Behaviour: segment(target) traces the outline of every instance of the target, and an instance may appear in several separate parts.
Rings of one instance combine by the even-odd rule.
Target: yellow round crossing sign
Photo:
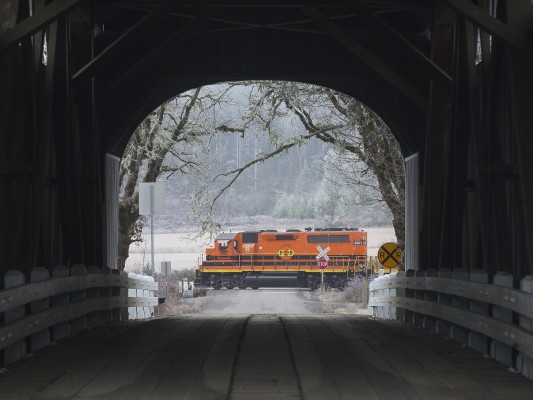
[[[395,243],[389,242],[381,246],[378,251],[378,260],[384,267],[389,268],[393,268],[397,266],[401,263],[402,257],[403,252],[399,245]]]

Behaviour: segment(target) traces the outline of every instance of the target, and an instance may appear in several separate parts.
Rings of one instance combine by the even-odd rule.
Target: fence
[[[370,295],[369,304],[373,309],[374,317],[402,320],[435,331],[441,335],[449,337],[478,351],[518,371],[533,381],[533,276],[528,276],[520,281],[520,289],[515,289],[513,276],[502,271],[494,275],[490,285],[488,273],[480,270],[469,272],[459,270],[421,271],[408,270],[376,278],[370,285]]]
[[[151,278],[141,278],[107,268],[87,267],[78,264],[69,268],[62,266],[54,268],[50,277],[50,271],[44,268],[36,268],[31,271],[29,279],[30,283],[26,283],[26,277],[21,271],[9,271],[4,275],[5,288],[0,291],[0,310],[3,314],[3,322],[0,326],[0,351],[4,354],[1,361],[3,365],[11,364],[27,354],[82,330],[130,318],[148,317],[153,314],[153,307],[158,305],[158,298],[153,296],[158,284]]]

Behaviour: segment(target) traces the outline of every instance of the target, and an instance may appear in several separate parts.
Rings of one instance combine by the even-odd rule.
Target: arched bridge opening
[[[0,218],[6,227],[0,231],[0,269],[4,291],[11,285],[24,285],[54,271],[59,265],[71,285],[67,291],[85,301],[97,292],[74,272],[82,266],[116,267],[108,256],[113,237],[114,165],[112,156],[120,156],[133,130],[148,112],[176,93],[210,83],[248,79],[271,79],[307,82],[333,88],[362,101],[378,113],[394,132],[407,159],[407,265],[413,276],[400,276],[380,287],[375,306],[382,315],[398,317],[394,309],[403,309],[412,322],[463,338],[502,361],[531,370],[531,323],[529,275],[533,272],[533,186],[532,181],[533,81],[532,7],[530,0],[470,1],[443,0],[438,2],[361,0],[350,6],[343,2],[233,2],[109,1],[105,2],[8,0],[0,12]],[[14,312],[4,312],[4,331],[17,321],[22,328],[27,309],[43,310],[42,296],[27,298],[20,287],[21,299],[13,306]],[[99,292],[115,297],[131,283],[99,277]],[[37,333],[35,323],[15,343]],[[450,278],[469,282],[451,288]],[[95,319],[114,320],[113,311]],[[110,302],[102,310],[114,310],[118,304]],[[82,317],[72,308],[73,320]]]
[[[75,2],[32,7],[24,2],[10,1],[4,12],[7,30],[2,42],[4,82],[2,127],[6,165],[3,181],[5,197],[4,216],[13,233],[6,240],[6,266],[23,264],[25,269],[38,265],[107,264],[101,236],[105,229],[105,152],[119,156],[133,129],[147,113],[171,95],[207,83],[241,79],[269,78],[311,82],[337,89],[371,106],[387,123],[397,137],[406,157],[419,152],[418,183],[411,186],[421,190],[418,225],[412,228],[412,236],[421,243],[415,250],[416,265],[508,270],[519,277],[529,273],[531,218],[527,177],[530,118],[528,114],[529,52],[528,23],[532,9],[526,0],[512,6],[503,2],[475,5],[446,1],[435,5],[413,2],[361,2],[356,6],[290,3],[284,5],[255,3],[224,6],[208,2],[193,6],[187,3],[95,3],[85,7]],[[6,193],[19,193],[27,202],[19,202]],[[21,165],[32,165],[29,173],[19,173]],[[34,124],[27,123],[29,114],[36,116]],[[23,64],[34,68],[16,68]]]
[[[393,226],[386,232],[404,247],[404,160],[400,146],[384,122],[367,107],[351,97],[328,88],[296,82],[274,81],[240,81],[200,87],[181,94],[167,101],[151,112],[135,130],[124,152],[118,176],[120,190],[119,203],[118,253],[109,259],[119,259],[118,269],[146,268],[147,262],[158,274],[162,253],[152,260],[137,257],[141,238],[152,243],[152,230],[147,221],[139,219],[141,186],[156,181],[166,181],[167,207],[163,216],[155,216],[157,232],[161,227],[167,233],[201,230],[200,234],[209,238],[212,244],[208,251],[202,245],[202,266],[198,272],[197,282],[217,289],[267,286],[271,284],[315,288],[321,281],[320,271],[316,264],[317,244],[328,249],[323,253],[330,261],[323,280],[328,287],[343,288],[348,278],[365,275],[366,264],[377,267],[376,254],[381,239],[361,231],[363,227],[382,225]],[[168,249],[159,243],[154,247]],[[238,234],[237,229],[248,232]]]

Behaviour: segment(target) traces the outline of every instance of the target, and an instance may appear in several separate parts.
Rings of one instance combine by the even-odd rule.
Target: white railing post
[[[521,352],[519,352],[517,358],[517,362],[516,369],[523,375],[529,379],[533,381],[533,359]],[[520,285],[520,289],[525,292],[533,294],[533,276],[526,276],[521,280]],[[523,329],[533,333],[533,319],[520,315],[519,322],[519,326]]]
[[[144,314],[142,308],[140,307],[134,306],[136,307],[129,307],[128,310],[128,319],[134,319],[143,318]],[[139,297],[138,290],[135,288],[128,288],[128,292],[127,296],[130,297]],[[139,279],[139,275],[138,275],[134,273],[128,273],[128,278]],[[141,290],[141,294],[142,296],[142,292]]]
[[[467,345],[469,336],[469,330],[456,324],[453,324],[451,330],[451,337],[455,340],[462,344]],[[470,302],[467,298],[460,296],[452,296],[452,307],[464,310],[469,310],[470,306]],[[470,276],[468,272],[464,270],[460,269],[454,269],[452,276],[455,280],[465,281],[469,281]]]
[[[116,269],[111,268],[111,274],[113,285],[110,289],[111,296],[118,297],[122,299],[127,298],[127,291],[126,296],[122,297],[122,288],[127,285],[127,276],[125,277],[123,276],[123,272]],[[111,310],[111,322],[117,322],[127,320],[127,307],[118,307]],[[125,314],[125,318],[121,317]]]
[[[389,306],[386,302],[380,308],[380,312],[379,317],[388,319],[389,317]],[[389,297],[389,289],[390,288],[386,287],[380,290],[380,297],[384,298]],[[381,279],[385,281],[389,279],[389,275],[384,275]]]
[[[67,322],[62,322],[53,326],[52,327],[52,341],[56,342],[66,337],[70,336],[70,324]],[[70,304],[70,292],[64,292],[53,296],[51,300],[51,306],[54,307],[62,306]],[[70,270],[65,266],[58,266],[53,268],[52,273],[53,279],[67,278],[70,274]]]
[[[375,278],[369,285],[369,307],[371,307],[372,311],[372,316],[376,317],[377,315],[377,307],[373,304],[375,304],[374,301],[377,300],[377,291],[375,290],[376,282],[379,278]]]
[[[376,288],[374,292],[374,296],[378,301],[382,298],[384,297],[384,290],[380,288],[378,288],[380,283],[385,279],[385,275],[380,275],[375,279],[374,283],[375,281]],[[374,317],[383,318],[384,313],[383,312],[383,305],[380,301],[376,307],[373,307],[373,315]]]
[[[17,361],[26,355],[26,344],[24,339],[23,339],[9,346],[4,349],[4,365],[8,365]],[[17,287],[25,284],[25,275],[20,271],[12,270],[5,273],[4,278],[4,285],[6,289]],[[4,318],[5,324],[7,324],[24,318],[25,314],[25,306],[21,306],[5,310]]]
[[[107,325],[111,323],[113,319],[112,316],[112,310],[103,310],[99,312],[100,318],[100,325]],[[99,290],[99,298],[107,298],[112,296],[112,287],[101,287]],[[112,273],[111,268],[105,267],[100,268],[100,274],[111,277]]]
[[[392,320],[396,320],[397,318],[397,308],[393,304],[389,304],[388,307],[388,313],[386,314],[386,318]],[[397,288],[391,286],[388,290],[388,297],[396,297],[397,295]],[[397,278],[396,277],[397,273],[396,272],[392,272],[388,275],[389,279]]]
[[[87,328],[87,316],[83,316],[70,321],[71,329],[71,334],[77,333]],[[70,298],[70,303],[76,303],[85,301],[87,297],[85,289],[71,291]],[[74,264],[71,268],[70,272],[71,276],[86,276],[86,267],[81,264]]]
[[[47,328],[30,336],[30,351],[33,352],[38,350],[49,344],[51,339],[50,330]],[[50,272],[45,268],[35,268],[30,271],[30,283],[48,281],[50,278]],[[48,297],[31,302],[30,307],[30,311],[32,315],[43,311],[49,309],[50,305],[50,299]]]
[[[508,366],[514,366],[513,359],[513,350],[511,346],[502,343],[496,340],[492,340],[490,349],[491,351],[491,357],[500,362]],[[496,319],[511,324],[513,323],[513,312],[506,308],[495,305],[492,306],[492,316]],[[499,272],[494,275],[493,281],[494,285],[502,286],[512,288],[513,286],[513,276],[507,272]]]
[[[92,328],[96,327],[100,325],[101,321],[100,311],[96,311],[91,313],[86,316],[87,322],[87,328]],[[95,299],[100,297],[100,287],[91,287],[86,290],[86,299]],[[86,275],[100,275],[101,271],[97,266],[88,266],[86,269]]]
[[[131,307],[125,307],[120,309],[120,313],[119,317],[121,321],[127,321],[129,318],[129,312]],[[126,286],[121,286],[119,289],[119,294],[121,298],[128,298],[130,289]],[[128,273],[124,271],[120,271],[120,279],[123,280],[127,281],[128,279]]]
[[[421,313],[415,312],[413,315],[413,324],[419,327],[424,328],[426,324],[426,320],[425,315]],[[421,300],[425,301],[426,295],[426,290],[414,289],[414,299]],[[413,274],[417,281],[426,276],[426,270],[418,270]]]
[[[400,286],[393,289],[390,289],[390,294],[391,296],[402,297],[406,297],[406,291],[405,287]],[[405,322],[405,309],[400,307],[395,307],[394,309],[395,317],[394,319]],[[405,271],[398,271],[395,275],[396,278],[401,279],[405,278],[407,276],[406,275]]]
[[[407,309],[406,311],[405,309],[404,321],[408,323],[415,324],[415,313],[411,310]],[[415,298],[415,291],[412,289],[407,289],[406,287],[405,296],[408,298]],[[415,277],[416,271],[417,270],[411,269],[407,269],[406,272],[406,278],[410,278]]]
[[[435,332],[439,332],[438,327],[439,320],[432,316],[424,315],[424,328]],[[433,291],[425,290],[424,293],[424,297],[426,301],[431,302],[437,303],[439,299],[438,293]],[[439,276],[439,272],[435,269],[428,269],[423,276],[427,278],[433,278]]]
[[[487,336],[483,334],[477,332],[471,331],[469,334],[469,339],[468,346],[481,353],[486,355],[489,354],[489,340]],[[470,300],[470,311],[482,315],[489,315],[489,306],[486,302],[482,302],[474,300]],[[483,270],[474,270],[470,272],[470,281],[479,283],[488,284],[488,274]]]
[[[438,319],[436,326],[436,332],[440,335],[447,337],[452,337],[452,331],[451,324],[447,321],[443,319]],[[448,294],[437,292],[437,303],[448,306],[452,306],[453,300],[452,296]],[[444,279],[453,279],[453,275],[452,270],[445,268],[439,270],[437,276]]]

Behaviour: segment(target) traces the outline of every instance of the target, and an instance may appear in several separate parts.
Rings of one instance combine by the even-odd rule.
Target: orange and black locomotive
[[[320,285],[321,271],[317,265],[318,257],[322,260],[327,259],[327,267],[324,271],[324,281],[326,286],[340,288],[345,286],[347,279],[363,269],[367,261],[367,233],[354,228],[330,228],[314,229],[308,228],[303,231],[298,230],[276,231],[249,231],[234,233],[222,233],[216,237],[213,247],[207,248],[205,258],[197,270],[196,283],[218,289],[225,287],[230,289],[236,287],[243,288],[276,287],[304,287],[315,289]]]

